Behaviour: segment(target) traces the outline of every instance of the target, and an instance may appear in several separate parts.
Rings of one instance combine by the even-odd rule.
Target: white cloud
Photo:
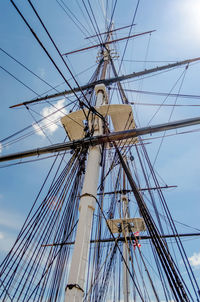
[[[4,239],[4,235],[1,231],[0,233],[0,240],[3,239]]]
[[[200,251],[199,253],[195,253],[190,257],[188,258],[190,262],[190,263],[193,267],[200,268]]]
[[[58,123],[60,122],[60,118],[67,114],[67,112],[66,108],[63,108],[65,100],[66,99],[62,99],[55,103],[54,107],[52,106],[44,107],[41,112],[40,112],[43,117],[48,117],[38,124],[33,124],[33,127],[38,135],[45,136],[45,133],[51,134],[55,132],[58,128]],[[44,132],[42,130],[43,128]]]

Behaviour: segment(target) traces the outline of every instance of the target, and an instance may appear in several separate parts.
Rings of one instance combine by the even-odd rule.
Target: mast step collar
[[[92,195],[94,194],[87,193],[83,193],[85,194],[80,195],[80,198],[84,197],[88,197],[86,196],[94,198],[97,202],[98,201],[96,197],[97,196]]]
[[[106,86],[103,84],[99,84],[95,85],[95,89],[94,87],[96,95],[98,94],[98,92],[102,91],[105,97],[106,95],[107,97]]]

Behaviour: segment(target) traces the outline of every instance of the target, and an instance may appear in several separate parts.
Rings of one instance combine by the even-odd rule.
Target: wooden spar
[[[155,32],[155,30],[151,30],[151,31],[144,32],[142,33],[136,34],[121,38],[110,41],[103,43],[98,44],[87,47],[77,50],[72,51],[62,54],[62,56],[63,56],[76,53],[82,51],[98,47],[104,47],[105,45],[121,41],[127,39],[134,38],[142,35],[149,34],[153,32]]]
[[[132,190],[116,190],[118,191],[114,191],[108,192],[99,193],[96,195],[108,195],[121,194],[132,193]],[[138,188],[139,191],[144,191],[153,190],[162,189],[177,188],[177,185],[169,186],[165,185],[167,186],[154,187],[146,188]]]
[[[97,35],[93,35],[89,37],[84,38],[87,39],[88,39],[96,37],[100,35],[102,35],[112,33],[117,31],[123,29],[129,28],[134,26],[137,24],[131,24],[133,25],[125,26],[111,30],[110,30],[106,32],[101,33]]]
[[[113,83],[125,80],[142,76],[164,70],[177,67],[178,66],[185,65],[190,63],[195,62],[200,60],[200,57],[196,57],[198,58],[189,59],[170,64],[164,65],[157,67],[137,72],[132,73],[127,75],[124,75],[108,79],[101,80],[93,82],[83,86],[74,88],[72,92],[72,90],[65,90],[65,91],[50,95],[44,96],[46,97],[39,98],[25,102],[10,106],[10,108],[13,108],[37,102],[62,96],[70,94],[74,92],[79,92],[79,91],[88,89],[92,88],[96,85],[101,84],[105,84],[103,85],[107,86]]]
[[[200,233],[186,233],[182,234],[178,234],[172,235],[174,234],[165,235],[161,235],[160,238],[168,238],[185,237],[191,237],[200,236]],[[90,243],[95,243],[102,242],[100,243],[114,242],[116,239],[117,241],[118,242],[124,242],[125,240],[125,238],[124,237],[120,237],[115,239],[111,238],[108,238],[96,240],[91,240]],[[42,245],[42,247],[54,246],[63,245],[73,245],[74,243],[74,241],[70,242],[62,243],[56,243],[52,244]],[[137,239],[142,240],[149,240],[153,238],[150,236],[146,236],[144,235],[137,237]],[[128,236],[127,235],[126,240],[135,240],[135,236]]]
[[[196,117],[198,118],[194,118],[176,121],[147,127],[131,129],[132,130],[127,130],[100,135],[72,141],[64,143],[56,144],[50,146],[29,150],[26,151],[3,156],[0,157],[0,162],[24,158],[26,157],[37,156],[44,154],[58,152],[66,150],[73,150],[79,148],[83,146],[92,146],[104,143],[112,143],[112,142],[140,136],[175,129],[200,124],[200,117]]]

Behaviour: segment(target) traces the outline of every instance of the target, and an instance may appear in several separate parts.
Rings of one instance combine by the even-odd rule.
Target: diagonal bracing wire
[[[18,60],[11,55],[6,51],[1,48],[0,49],[1,51],[16,62],[17,63],[29,72],[41,81],[50,87],[51,89],[56,91],[59,92],[56,88],[57,87],[54,87],[51,85],[37,74],[31,70]]]

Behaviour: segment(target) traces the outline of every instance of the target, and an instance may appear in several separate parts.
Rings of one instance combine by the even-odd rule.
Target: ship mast
[[[88,260],[93,215],[95,208],[97,194],[97,190],[102,148],[100,144],[89,148],[88,160],[86,170],[79,207],[79,219],[71,265],[69,275],[68,282],[65,293],[65,302],[78,302],[83,300],[84,294],[84,289]],[[103,105],[107,104],[107,97],[106,88],[104,84],[95,85],[96,99],[96,106],[97,108]],[[89,122],[89,128],[93,127],[94,131],[94,136],[103,134],[103,120],[95,115],[93,125],[91,119]],[[103,59],[104,61],[101,76],[101,80],[105,79],[109,58],[109,47],[105,45],[105,49],[103,52]],[[109,41],[110,37],[110,33],[107,40]]]
[[[124,282],[123,286],[124,298],[124,302],[129,302],[130,289],[129,280],[129,275],[127,267],[124,262],[123,264],[123,277],[124,275],[123,282]],[[128,234],[129,236],[129,230],[127,229],[125,229],[124,233],[124,237],[125,241],[123,244],[123,255],[125,262],[129,265],[128,257],[129,257],[128,253],[127,238]],[[122,206],[123,212],[123,218],[129,218],[129,214],[128,199],[126,195],[121,195]],[[125,173],[123,170],[123,190],[126,190],[126,184]]]

